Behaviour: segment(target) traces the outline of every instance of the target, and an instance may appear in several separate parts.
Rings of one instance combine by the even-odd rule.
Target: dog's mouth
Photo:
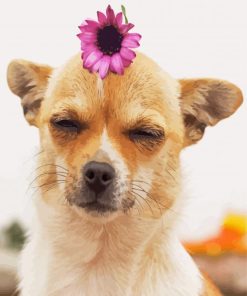
[[[101,214],[109,212],[107,213],[109,213],[117,211],[117,208],[112,205],[113,204],[103,203],[98,200],[93,201],[89,202],[82,202],[81,200],[75,199],[73,202],[74,205],[85,210],[85,211],[91,213],[89,212],[101,213]]]
[[[75,197],[69,200],[68,198],[68,200],[70,205],[76,208],[80,212],[81,210],[93,216],[108,216],[115,213],[119,212],[127,213],[130,209],[134,208],[135,202],[135,200],[129,198],[125,198],[119,203],[114,202],[114,201],[105,200],[97,199],[99,200],[87,201],[88,202],[83,201],[80,197]]]
[[[95,201],[84,203],[80,203],[76,205],[84,209],[88,212],[96,212],[100,213],[113,212],[117,211],[117,208],[109,204],[104,204],[96,200]]]

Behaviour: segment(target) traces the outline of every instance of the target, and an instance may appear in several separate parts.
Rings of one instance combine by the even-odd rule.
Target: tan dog
[[[73,296],[190,296],[219,295],[218,291],[203,277],[176,237],[176,224],[180,210],[180,173],[179,154],[183,148],[196,142],[201,139],[207,126],[211,126],[235,112],[242,102],[242,92],[234,85],[228,82],[214,79],[193,79],[177,81],[162,71],[153,61],[139,53],[136,59],[122,77],[111,73],[103,82],[83,68],[79,54],[62,67],[55,71],[50,67],[19,60],[13,61],[8,68],[8,82],[12,91],[21,98],[25,116],[29,123],[39,128],[41,145],[36,180],[41,191],[35,200],[37,215],[29,241],[23,252],[20,273],[21,282],[20,287],[22,296],[54,296],[58,295]]]

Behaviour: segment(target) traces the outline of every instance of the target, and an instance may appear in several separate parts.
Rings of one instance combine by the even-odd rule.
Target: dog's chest
[[[118,262],[114,263],[105,261],[103,262],[94,262],[87,264],[80,265],[75,263],[74,266],[63,265],[58,268],[57,267],[50,272],[50,276],[47,283],[47,295],[58,296],[58,295],[85,296],[99,295],[106,296],[113,296],[117,295],[122,296],[130,296],[129,290],[132,277],[132,266],[129,267],[129,271],[127,274],[125,268],[123,268],[122,264]]]
[[[189,274],[185,276],[180,273],[167,273],[163,270],[154,268],[153,263],[148,263],[149,268],[135,274],[130,268],[129,273],[124,273],[120,270],[110,270],[106,268],[99,268],[93,272],[83,271],[79,272],[77,270],[69,275],[67,272],[57,278],[56,282],[50,281],[47,287],[47,295],[56,296],[62,295],[75,296],[90,296],[94,295],[109,296],[163,296],[167,295],[172,296],[200,296],[200,284],[195,278],[191,278]]]
[[[32,237],[23,254],[21,276],[22,280],[21,287],[23,292],[20,296],[59,296],[63,295],[70,296],[92,296],[96,295],[107,296],[162,296],[166,295],[173,296],[200,296],[201,286],[200,274],[191,259],[174,237],[168,234],[164,234],[160,231],[151,239],[152,229],[148,229],[150,223],[145,227],[137,228],[136,223],[128,225],[126,221],[117,228],[115,223],[113,228],[90,228],[89,224],[80,235],[74,231],[75,227],[62,223],[65,219],[60,219],[61,223],[51,224],[45,228],[39,228],[35,231],[36,235]],[[61,227],[60,232],[53,227]]]
[[[200,295],[201,285],[198,272],[194,266],[187,257],[182,257],[179,253],[177,262],[165,257],[152,258],[146,254],[138,263],[132,255],[124,256],[124,254],[122,259],[114,257],[107,253],[98,253],[99,258],[95,258],[93,261],[81,263],[83,254],[72,254],[65,257],[61,254],[54,254],[52,251],[49,256],[42,256],[40,252],[35,255],[34,266],[44,266],[47,268],[43,272],[32,277],[32,283],[26,283],[32,293],[22,295],[27,296],[31,295],[38,296],[48,295],[51,296],[59,296],[63,295],[70,296],[92,296],[96,295],[107,296],[162,296],[166,295],[173,296],[196,296]],[[29,268],[33,269],[31,262]],[[40,286],[40,292],[36,289]],[[178,261],[181,261],[179,266]]]

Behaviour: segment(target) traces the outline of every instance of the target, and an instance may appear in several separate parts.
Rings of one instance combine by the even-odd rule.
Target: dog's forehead
[[[130,67],[125,69],[124,75],[118,75],[111,73],[102,81],[97,74],[92,74],[87,70],[82,68],[82,62],[79,55],[75,56],[64,66],[54,71],[50,81],[46,95],[48,103],[51,107],[49,110],[53,108],[63,108],[66,104],[70,106],[74,105],[78,109],[97,109],[106,106],[111,112],[130,112],[148,110],[152,110],[154,115],[156,113],[167,113],[170,109],[179,112],[179,106],[178,102],[179,88],[177,81],[173,79],[167,74],[162,71],[152,60],[142,54],[138,53],[136,59]]]

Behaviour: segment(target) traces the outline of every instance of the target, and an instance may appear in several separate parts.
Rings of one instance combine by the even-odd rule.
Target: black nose
[[[97,194],[98,194],[104,191],[113,181],[115,176],[115,172],[113,167],[107,163],[91,161],[85,165],[83,173],[84,175],[84,179],[88,187]]]

